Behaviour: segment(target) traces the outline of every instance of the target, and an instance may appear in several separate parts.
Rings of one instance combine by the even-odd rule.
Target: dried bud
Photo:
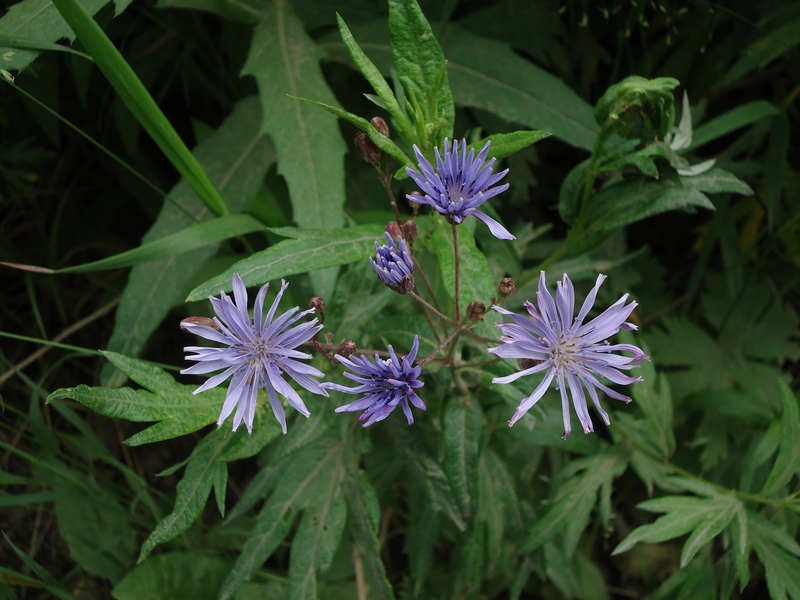
[[[356,353],[357,349],[354,341],[349,339],[344,339],[337,348],[336,355],[342,356],[344,358],[348,358]]]
[[[381,133],[388,138],[390,135],[389,129],[384,119],[378,116],[374,116],[369,122]]]
[[[482,320],[484,316],[487,311],[486,305],[477,301],[473,301],[469,303],[467,309],[467,313],[468,319],[473,321]]]
[[[360,131],[355,134],[354,142],[357,149],[366,162],[373,164],[379,163],[381,152],[365,132]]]
[[[400,294],[406,294],[414,289],[415,285],[415,281],[413,275],[409,274],[404,276],[400,284],[395,286],[389,286],[395,291]]]
[[[392,238],[396,239],[402,237],[401,229],[399,225],[394,221],[392,221],[387,223],[385,230]]]
[[[412,220],[408,220],[403,222],[401,226],[402,236],[409,244],[413,244],[417,237],[418,233],[416,223]]]
[[[216,322],[212,318],[204,317],[187,317],[180,322],[180,327],[182,331],[190,332],[190,328],[185,327],[186,324],[195,325],[205,326],[220,331],[220,329]]]
[[[498,291],[501,297],[506,297],[512,294],[516,289],[515,283],[512,277],[504,277],[500,282],[498,286]]]
[[[318,313],[319,317],[319,321],[324,324],[325,320],[325,302],[322,298],[318,296],[313,296],[309,302],[309,307],[314,309]]]

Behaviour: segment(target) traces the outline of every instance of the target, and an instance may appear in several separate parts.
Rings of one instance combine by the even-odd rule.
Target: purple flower
[[[421,366],[413,366],[419,347],[419,337],[415,336],[410,353],[400,361],[390,345],[388,349],[391,359],[383,360],[376,353],[373,364],[365,355],[353,357],[349,359],[337,354],[336,359],[354,373],[345,372],[344,376],[358,383],[356,387],[350,388],[330,383],[322,384],[327,388],[350,394],[364,394],[363,398],[337,408],[336,412],[353,412],[363,410],[360,420],[366,420],[362,427],[366,427],[384,419],[400,404],[410,425],[414,422],[409,402],[419,409],[426,410],[426,406],[414,390],[425,385],[419,380]]]
[[[372,266],[381,281],[386,285],[399,293],[404,294],[412,290],[414,286],[413,272],[414,268],[410,253],[404,240],[400,237],[396,242],[387,231],[386,234],[387,245],[381,246],[375,241],[376,258],[369,258]]]
[[[209,297],[217,316],[213,320],[215,327],[184,321],[181,325],[188,331],[206,339],[221,343],[226,347],[216,348],[193,346],[183,348],[187,352],[195,352],[185,358],[199,362],[180,372],[184,374],[199,374],[224,369],[222,373],[213,376],[196,390],[196,394],[214,387],[232,377],[217,425],[221,425],[236,407],[233,424],[235,432],[243,420],[251,434],[256,409],[258,388],[265,388],[274,415],[285,434],[287,430],[284,408],[278,396],[283,396],[289,405],[306,417],[311,415],[299,395],[286,381],[284,374],[312,393],[328,396],[327,390],[313,377],[322,377],[324,373],[296,359],[310,359],[311,355],[294,349],[307,342],[323,327],[314,319],[289,327],[314,309],[299,312],[296,306],[275,318],[275,312],[288,283],[283,280],[281,288],[267,314],[263,314],[264,302],[269,284],[263,286],[256,297],[253,320],[249,317],[247,291],[240,275],[233,274],[233,301],[223,292],[220,298]]]
[[[503,345],[488,350],[501,357],[523,359],[523,370],[505,377],[494,378],[493,383],[507,384],[523,376],[545,371],[544,378],[531,395],[523,399],[508,425],[512,425],[540,400],[554,378],[561,396],[565,440],[571,433],[568,388],[572,399],[572,403],[585,433],[593,432],[593,426],[588,410],[584,387],[607,426],[610,422],[608,415],[600,405],[597,389],[611,397],[627,403],[631,398],[617,392],[600,382],[598,375],[616,384],[627,385],[641,381],[642,377],[630,377],[619,371],[634,369],[633,363],[650,359],[640,348],[629,344],[610,345],[607,339],[622,329],[636,329],[635,325],[625,322],[638,303],[626,304],[627,294],[621,297],[615,304],[587,323],[582,323],[594,304],[597,293],[606,276],[600,274],[574,321],[574,288],[566,273],[557,285],[555,302],[547,289],[544,274],[542,270],[537,295],[538,309],[530,302],[523,303],[531,317],[516,314],[497,306],[493,307],[496,311],[511,317],[513,323],[497,324],[503,333]],[[615,351],[630,352],[632,357],[614,354]]]
[[[484,167],[484,162],[489,153],[490,141],[486,143],[476,158],[472,148],[467,156],[465,139],[461,141],[461,150],[459,154],[458,142],[454,140],[449,148],[449,140],[444,140],[444,161],[440,155],[439,148],[435,149],[437,167],[436,171],[416,145],[413,146],[421,173],[409,168],[405,170],[422,190],[423,195],[407,195],[409,200],[431,206],[453,224],[459,224],[471,214],[487,225],[494,236],[500,239],[512,240],[516,238],[496,221],[477,208],[489,199],[505,191],[510,186],[506,184],[495,187],[491,187],[508,173],[508,169],[493,175],[492,168],[495,162],[493,157]]]

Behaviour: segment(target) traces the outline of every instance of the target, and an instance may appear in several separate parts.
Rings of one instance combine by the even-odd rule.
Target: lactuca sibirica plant
[[[299,227],[271,226],[255,251],[233,243],[225,252],[247,249],[188,295],[207,314],[183,319],[182,329],[208,343],[184,347],[190,366],[176,379],[145,362],[108,352],[109,361],[146,390],[59,390],[108,416],[156,423],[133,437],[135,443],[159,441],[207,429],[187,460],[171,515],[152,508],[159,521],[141,549],[140,561],[197,523],[213,489],[223,525],[205,517],[192,540],[223,540],[214,553],[215,595],[233,599],[246,582],[265,597],[414,597],[599,597],[601,573],[589,557],[628,550],[636,544],[688,535],[682,564],[706,552],[709,569],[727,573],[727,593],[749,578],[749,553],[800,556],[794,539],[780,529],[794,517],[766,512],[783,509],[796,473],[784,440],[796,435],[796,420],[774,421],[763,438],[734,449],[755,455],[741,476],[743,493],[674,465],[673,405],[669,379],[655,370],[663,355],[647,341],[655,328],[627,292],[636,284],[632,264],[648,252],[631,248],[625,230],[667,211],[715,208],[707,194],[748,194],[748,186],[710,160],[695,164],[688,100],[677,119],[673,78],[627,78],[609,88],[594,107],[569,116],[570,126],[554,133],[587,154],[568,174],[559,193],[535,203],[525,196],[532,175],[506,158],[550,136],[539,129],[485,135],[485,128],[504,126],[476,111],[456,109],[445,55],[415,0],[389,0],[392,86],[361,48],[342,18],[337,18],[344,47],[375,92],[366,97],[383,111],[382,116],[352,114],[328,102],[291,98],[291,118],[302,116],[304,141],[316,139],[313,124],[328,111],[357,129],[349,174],[364,197],[344,202],[344,166],[339,205],[297,194],[336,185],[333,170],[337,124],[306,147],[313,157],[298,177],[282,162],[276,171],[287,179],[290,204]],[[268,3],[253,42],[265,53],[281,45],[264,32],[277,23],[293,25],[292,44],[303,45],[304,30],[287,3]],[[638,528],[621,496],[634,487],[643,510],[666,514]],[[796,415],[785,394],[762,410],[740,401],[728,411],[760,418],[780,404],[785,415]],[[233,490],[227,494],[228,461],[252,457]],[[722,443],[710,427],[699,444],[721,461]],[[290,126],[283,122],[273,137],[282,161],[296,148],[280,136]],[[707,318],[709,328],[728,320],[744,332],[747,318],[728,313]],[[734,272],[737,247],[726,229],[722,258]],[[760,474],[770,447],[784,452],[772,475]],[[262,98],[261,115],[272,126],[279,102]],[[700,387],[684,394],[687,404],[703,404]],[[262,54],[252,54],[244,72],[256,70]],[[676,331],[689,330],[682,316],[671,321]],[[383,562],[394,547],[403,549],[402,558]],[[264,225],[258,221],[242,235],[259,235]],[[635,291],[645,305],[659,294]],[[685,350],[681,344],[666,347],[672,358]],[[531,220],[561,217],[561,226]],[[708,334],[693,331],[701,349]],[[236,507],[226,512],[225,501],[236,496]],[[713,261],[714,249],[705,249],[702,260]],[[574,414],[584,434],[573,433]],[[258,290],[251,306],[247,290]]]

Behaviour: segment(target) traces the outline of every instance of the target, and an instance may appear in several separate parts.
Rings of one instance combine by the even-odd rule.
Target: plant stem
[[[460,257],[458,243],[458,232],[456,224],[451,224],[453,236],[454,251],[455,259],[455,295],[456,317],[456,322],[461,322],[460,294]]]

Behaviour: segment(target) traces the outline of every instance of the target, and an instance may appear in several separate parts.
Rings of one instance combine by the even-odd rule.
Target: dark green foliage
[[[800,598],[800,410],[798,405],[800,220],[797,92],[800,9],[792,3],[657,3],[438,2],[413,0],[318,2],[312,0],[108,2],[97,0],[22,0],[0,18],[0,125],[0,262],[0,303],[3,506],[0,597],[6,598],[560,598]],[[355,398],[332,390],[329,398],[302,394],[312,417],[291,417],[284,437],[261,396],[252,435],[216,424],[226,391],[220,387],[195,395],[199,379],[180,374],[183,347],[198,343],[177,326],[184,316],[209,315],[208,296],[230,291],[233,272],[253,287],[290,279],[282,310],[321,295],[327,304],[317,346],[332,355],[347,338],[369,357],[389,344],[402,356],[419,335],[425,410],[408,426],[400,410],[365,430],[354,414],[333,411]],[[540,380],[533,375],[502,386],[491,382],[518,369],[516,360],[495,361],[485,348],[500,344],[494,302],[519,313],[525,300],[534,302],[541,269],[552,282],[568,272],[581,302],[599,272],[609,276],[592,315],[627,292],[640,304],[631,318],[640,330],[620,332],[618,343],[640,345],[653,359],[639,364],[629,406],[603,397],[612,422],[564,439],[559,394],[551,389],[512,429],[506,423]],[[415,145],[430,159],[445,137],[464,140],[477,153],[488,139],[511,188],[481,207],[517,237],[512,243],[496,239],[472,216],[455,230],[442,216],[408,204]],[[418,291],[437,309],[423,313],[412,296],[396,294],[377,279],[368,261],[388,222],[413,218]],[[368,165],[350,143],[356,131],[365,131],[381,160]],[[343,384],[340,367],[315,354],[313,365]],[[503,300],[497,283],[511,275],[517,292]],[[489,311],[471,323],[465,316],[472,301]],[[377,114],[388,124],[388,137],[371,121]]]

